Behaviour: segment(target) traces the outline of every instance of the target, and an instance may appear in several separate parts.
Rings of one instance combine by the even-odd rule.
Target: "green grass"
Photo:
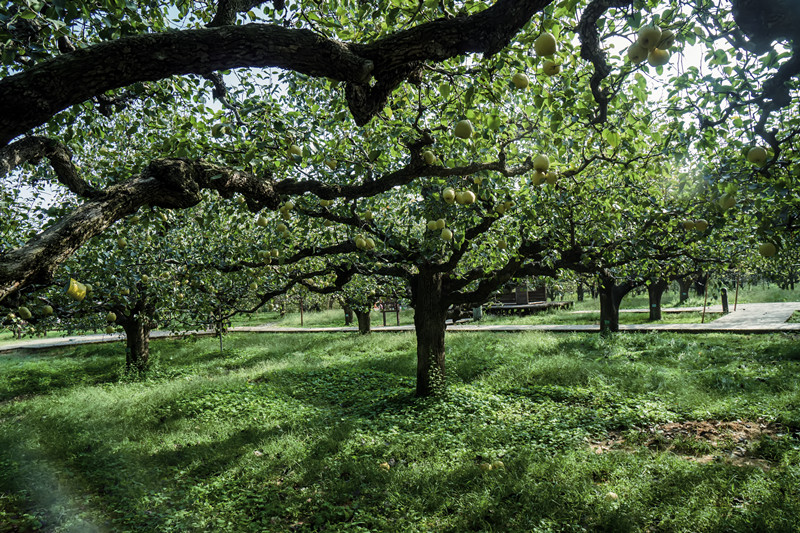
[[[17,338],[15,334],[11,331],[7,329],[0,329],[0,345],[12,343],[31,337],[24,336],[21,340]],[[41,337],[50,338],[55,338],[62,337],[66,335],[66,331],[48,331]]]
[[[305,327],[345,327],[344,311],[340,309],[335,309],[318,312],[304,312],[302,325]],[[291,312],[282,317],[274,321],[276,326],[289,327],[301,327],[301,318],[299,312]],[[400,314],[400,325],[408,325],[413,324],[413,309],[403,309]],[[381,312],[376,311],[372,311],[370,315],[371,326],[383,326],[383,316]],[[386,312],[386,322],[387,326],[392,326],[397,325],[397,315],[393,312]],[[354,314],[350,327],[357,327],[357,321]]]
[[[793,291],[781,289],[771,286],[748,286],[739,290],[738,303],[783,302],[800,301],[800,288]],[[662,300],[662,307],[702,307],[704,303],[704,296],[698,296],[692,287],[689,294],[689,299],[679,305],[679,295],[677,290],[670,290],[664,293]],[[642,294],[629,294],[622,300],[621,308],[625,309],[648,308],[648,300],[646,291]],[[590,298],[588,294],[584,302],[577,302],[577,297],[574,293],[565,295],[564,300],[576,302],[574,309],[579,310],[599,310],[599,300]],[[718,289],[709,289],[707,305],[712,306],[721,306],[721,298]],[[728,299],[731,311],[736,300],[735,287],[728,287]]]
[[[645,334],[617,335],[452,333],[448,335],[448,395],[439,399],[414,400],[415,342],[412,334],[229,335],[222,355],[214,339],[153,342],[154,369],[148,380],[131,382],[119,377],[125,353],[120,343],[0,357],[0,531],[213,531],[217,532],[280,531],[670,531],[703,532],[798,531],[800,521],[800,345],[794,337],[777,335],[756,336]],[[719,458],[705,465],[689,461],[682,455],[631,443],[598,456],[586,443],[618,430],[634,437],[644,426],[671,421],[706,419],[776,421],[788,427],[780,436],[746,444],[752,456],[770,460],[769,470],[731,464],[726,458],[731,450],[682,443],[680,453],[713,453]],[[479,464],[501,460],[506,467],[483,472]],[[620,496],[616,502],[605,498],[610,490]]]
[[[499,324],[520,325],[559,325],[563,324],[600,325],[600,313],[574,313],[568,310],[557,310],[522,316],[502,316],[485,314],[483,319],[478,323],[482,325],[495,325]],[[650,321],[648,313],[628,313],[622,312],[620,316],[620,324],[660,324],[701,323],[703,313],[697,312],[673,313],[662,313],[662,321]],[[721,313],[707,313],[705,317],[705,322],[709,322],[721,317]]]

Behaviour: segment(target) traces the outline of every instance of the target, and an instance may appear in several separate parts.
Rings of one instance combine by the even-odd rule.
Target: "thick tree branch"
[[[261,5],[271,1],[277,10],[281,10],[285,8],[284,0],[220,0],[218,5],[218,9],[214,19],[207,25],[210,27],[217,27],[235,24],[238,13],[244,13]]]
[[[592,119],[592,124],[604,123],[607,117],[608,105],[611,98],[609,89],[601,89],[600,84],[611,72],[611,67],[606,60],[606,55],[601,46],[597,22],[608,9],[628,6],[633,4],[633,0],[594,0],[585,8],[578,25],[578,33],[581,43],[581,58],[590,61],[594,67],[594,72],[590,80],[590,87],[594,98],[599,107],[598,114]]]
[[[371,62],[355,55],[342,43],[326,39],[307,30],[291,29],[273,25],[250,24],[246,25],[133,36],[90,46],[39,64],[18,74],[0,80],[0,147],[16,136],[44,123],[57,112],[110,90],[141,81],[150,81],[181,74],[202,74],[219,70],[244,67],[277,67],[311,75],[361,83],[369,78],[373,66]]]
[[[308,30],[286,28],[275,25],[253,24],[140,35],[97,44],[57,57],[0,81],[0,147],[17,136],[44,123],[59,111],[111,90],[137,82],[158,80],[174,75],[197,74],[242,67],[276,67],[318,77],[325,77],[355,84],[348,92],[352,95],[351,107],[358,105],[357,99],[374,112],[403,78],[415,73],[419,64],[426,61],[441,61],[467,53],[493,54],[502,50],[535,13],[550,4],[553,0],[499,0],[490,8],[470,16],[438,20],[407,29],[369,44],[346,44],[325,38]],[[360,123],[368,119],[366,113],[358,117]],[[374,75],[377,83],[370,87],[369,80]]]
[[[386,103],[389,95],[405,79],[417,79],[423,62],[437,62],[468,53],[480,53],[486,56],[491,56],[503,49],[534,15],[548,5],[553,0],[499,0],[492,6],[474,15],[439,19],[397,33],[369,44],[354,44],[350,46],[356,54],[372,61],[376,67],[373,74],[377,82],[371,86],[365,83],[350,82],[347,88],[347,99],[357,125],[365,125]]]
[[[81,178],[72,162],[72,154],[67,146],[55,140],[34,136],[22,139],[4,147],[0,148],[0,177],[7,175],[16,168],[26,163],[36,163],[42,158],[48,159],[59,181],[71,191],[83,198],[95,198],[101,193]]]

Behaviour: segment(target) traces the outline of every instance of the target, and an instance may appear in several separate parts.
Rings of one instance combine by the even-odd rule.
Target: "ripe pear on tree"
[[[537,56],[548,57],[554,55],[556,52],[557,46],[557,42],[554,36],[550,33],[542,33],[534,42],[534,50]]]

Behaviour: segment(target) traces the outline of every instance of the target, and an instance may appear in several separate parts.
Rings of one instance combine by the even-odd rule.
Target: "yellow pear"
[[[665,50],[674,46],[675,42],[675,36],[673,32],[669,30],[663,30],[661,34],[660,39],[656,47]]]
[[[560,73],[561,68],[560,64],[558,64],[551,60],[545,60],[543,67],[543,71],[546,75],[550,76],[554,76]]]
[[[86,294],[86,286],[70,277],[69,285],[67,291],[67,296],[76,301],[81,301],[85,298]]]
[[[557,43],[555,37],[550,33],[542,33],[534,42],[534,51],[539,56],[551,56],[556,53]]]
[[[661,32],[660,27],[649,25],[641,28],[638,32],[638,36],[637,43],[648,50],[653,50],[658,44],[661,39]]]
[[[777,251],[776,246],[771,243],[764,243],[759,246],[759,253],[763,256],[768,258],[776,255]]]
[[[534,169],[541,172],[545,172],[549,169],[550,163],[548,156],[539,154],[541,155],[537,155],[533,162]]]
[[[657,48],[655,48],[649,52],[647,59],[648,59],[648,63],[652,66],[657,67],[665,65],[669,62],[670,57],[670,53],[668,51]]]
[[[524,89],[528,87],[530,83],[528,76],[523,73],[519,72],[514,74],[512,78],[512,82],[516,88],[520,89]]]
[[[637,43],[634,43],[628,48],[627,53],[628,58],[631,62],[635,64],[639,64],[643,62],[648,56],[648,50]]]
[[[766,162],[768,154],[765,148],[758,146],[750,148],[747,154],[747,161],[755,165],[759,166],[763,166]]]
[[[473,134],[474,130],[471,121],[467,119],[458,122],[455,127],[454,131],[454,135],[459,138],[466,139],[470,138]]]

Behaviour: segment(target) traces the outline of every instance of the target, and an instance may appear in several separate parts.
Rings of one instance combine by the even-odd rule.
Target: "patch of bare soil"
[[[703,464],[719,461],[723,461],[738,466],[756,467],[766,471],[773,467],[769,460],[755,456],[752,452],[752,444],[764,438],[776,438],[787,434],[787,428],[775,423],[767,423],[763,420],[751,421],[741,421],[698,420],[654,425],[643,428],[634,428],[624,432],[616,431],[610,432],[605,438],[590,440],[590,448],[597,454],[607,453],[612,450],[622,450],[633,451],[632,446],[646,446],[654,450],[667,451],[680,455],[687,460]]]

